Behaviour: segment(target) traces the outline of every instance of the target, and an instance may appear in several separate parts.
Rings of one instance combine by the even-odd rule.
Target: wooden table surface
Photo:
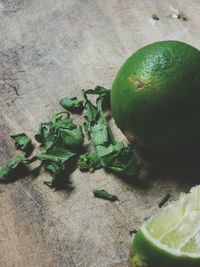
[[[50,119],[52,112],[60,110],[59,101],[63,96],[80,96],[80,88],[88,88],[99,84],[110,88],[116,72],[125,59],[140,47],[154,41],[172,39],[181,40],[200,48],[200,25],[199,21],[200,7],[200,0],[125,0],[16,0],[0,0],[0,7],[0,159],[1,165],[17,153],[9,135],[18,132],[25,132],[32,137],[40,122]],[[180,191],[189,189],[190,185],[181,182],[165,179],[153,181],[150,187],[146,189],[131,185],[119,178],[100,170],[92,174],[88,173],[83,174],[77,169],[72,176],[75,188],[72,192],[60,191],[55,192],[42,184],[48,175],[42,172],[38,178],[28,176],[8,185],[0,185],[0,267],[62,267],[66,266],[95,267],[120,267],[128,266],[129,254],[129,246],[132,239],[129,234],[129,230],[138,227],[145,219],[158,210],[157,203],[169,190],[172,194],[172,199],[176,199]],[[96,187],[103,188],[118,195],[121,201],[112,203],[92,197],[92,189]],[[184,13],[188,20],[170,18],[170,5]],[[157,21],[151,20],[152,14],[156,14],[161,19]],[[124,138],[115,127],[115,133],[122,139]],[[75,118],[76,122],[80,122],[80,118]]]

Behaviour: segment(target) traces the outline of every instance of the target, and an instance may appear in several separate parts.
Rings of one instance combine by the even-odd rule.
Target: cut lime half
[[[131,258],[132,266],[137,267],[200,267],[200,186],[196,186],[191,189],[189,194],[181,193],[179,200],[173,202],[163,209],[156,215],[150,218],[137,232],[134,238],[131,249]]]

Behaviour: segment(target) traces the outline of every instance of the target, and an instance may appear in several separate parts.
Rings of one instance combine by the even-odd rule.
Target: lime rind
[[[200,265],[200,258],[195,258],[189,257],[187,256],[183,253],[179,255],[174,254],[173,251],[169,250],[166,245],[161,245],[159,241],[155,243],[155,240],[148,239],[144,232],[140,229],[135,236],[134,241],[131,247],[132,267],[187,267],[199,267]],[[140,265],[136,265],[139,261]]]
[[[148,267],[147,263],[146,263],[142,257],[138,255],[137,255],[133,257],[132,260],[131,265],[132,263],[132,267]]]

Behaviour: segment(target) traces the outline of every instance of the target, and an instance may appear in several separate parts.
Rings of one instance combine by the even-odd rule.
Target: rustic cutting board
[[[110,87],[117,70],[125,59],[140,47],[153,41],[171,39],[182,40],[200,48],[199,26],[200,2],[196,0],[173,0],[169,1],[157,0],[91,0],[0,0],[0,151],[0,163],[2,164],[16,154],[15,148],[9,136],[10,134],[24,131],[32,137],[40,121],[47,121],[51,116],[52,112],[60,110],[59,101],[63,96],[75,96],[80,95],[80,88],[89,88],[98,84]],[[191,184],[165,179],[154,180],[149,188],[140,188],[119,178],[100,170],[92,174],[88,173],[83,174],[77,169],[71,178],[75,186],[73,191],[54,191],[43,185],[43,181],[50,177],[42,172],[38,178],[30,175],[8,185],[0,185],[0,267],[62,267],[66,266],[97,267],[111,267],[128,266],[129,254],[129,246],[132,239],[129,234],[129,230],[137,227],[147,218],[158,209],[157,203],[168,192],[172,192],[172,199],[176,199],[180,191],[189,189]],[[92,197],[92,189],[96,187],[103,188],[118,195],[121,201],[112,203]],[[186,14],[187,20],[170,18],[170,5]],[[151,20],[152,14],[156,14],[161,19],[156,21]],[[124,138],[115,127],[116,134],[120,139]],[[80,122],[80,118],[75,118],[76,122]]]

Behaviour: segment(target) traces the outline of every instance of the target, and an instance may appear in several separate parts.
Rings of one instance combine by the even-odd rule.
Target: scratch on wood
[[[17,96],[20,96],[18,90],[16,86],[9,84],[10,87],[13,88],[13,89]]]

